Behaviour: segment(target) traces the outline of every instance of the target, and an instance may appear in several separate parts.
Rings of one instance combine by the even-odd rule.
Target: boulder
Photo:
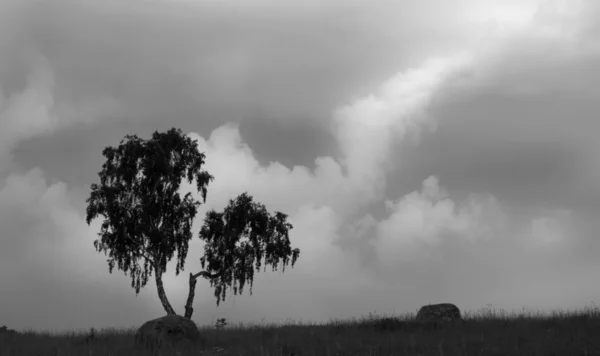
[[[439,304],[432,304],[421,307],[416,316],[416,320],[420,322],[439,321],[445,322],[462,320],[459,308],[455,305],[450,303],[443,303]]]
[[[135,335],[135,345],[153,349],[166,347],[179,349],[182,347],[198,347],[202,340],[199,330],[193,321],[184,317],[177,315],[169,315],[148,321],[139,328]]]

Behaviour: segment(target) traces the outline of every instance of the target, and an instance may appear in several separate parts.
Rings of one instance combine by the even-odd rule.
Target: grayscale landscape
[[[288,0],[0,0],[0,355],[600,355],[600,238],[600,119],[600,2],[593,0]]]

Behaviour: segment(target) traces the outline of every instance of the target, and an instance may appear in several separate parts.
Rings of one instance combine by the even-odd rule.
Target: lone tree
[[[150,140],[144,140],[134,135],[126,135],[117,148],[107,147],[102,152],[106,159],[100,172],[100,184],[92,183],[90,196],[87,200],[87,224],[100,215],[105,217],[94,245],[98,252],[108,253],[109,273],[116,266],[125,273],[129,271],[136,296],[154,272],[159,298],[168,315],[176,314],[166,295],[161,277],[167,270],[167,264],[177,251],[176,276],[183,270],[188,251],[188,244],[192,236],[191,228],[193,220],[201,203],[193,199],[191,193],[187,193],[182,199],[178,191],[184,176],[190,184],[195,180],[197,189],[205,203],[208,183],[215,178],[202,169],[206,156],[198,151],[197,143],[183,134],[181,130],[173,128],[165,133],[154,132]],[[204,254],[200,259],[203,271],[189,275],[189,292],[185,308],[185,318],[191,318],[197,278],[202,277],[209,280],[217,301],[225,300],[227,287],[233,287],[234,294],[241,294],[246,283],[250,283],[251,295],[255,269],[258,273],[262,265],[271,265],[274,272],[281,263],[284,272],[291,259],[292,268],[299,257],[300,249],[291,249],[289,235],[292,225],[287,222],[287,215],[280,212],[268,213],[264,205],[256,202],[246,192],[230,202],[223,212],[208,211],[198,237],[205,241]]]

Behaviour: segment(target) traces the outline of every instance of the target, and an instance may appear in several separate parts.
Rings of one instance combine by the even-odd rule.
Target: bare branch
[[[195,274],[191,275],[192,278],[196,279],[201,276],[207,279],[212,279],[220,277],[223,273],[222,272],[218,273],[214,273],[212,274],[208,272],[204,271],[202,271]]]

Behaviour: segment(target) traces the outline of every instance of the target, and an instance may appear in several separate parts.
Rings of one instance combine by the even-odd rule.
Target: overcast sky
[[[303,251],[294,269],[256,274],[253,295],[230,297],[218,307],[207,280],[198,281],[193,320],[204,325],[224,316],[231,322],[327,321],[331,318],[354,318],[374,311],[380,314],[415,312],[422,304],[450,302],[473,312],[490,304],[506,311],[572,309],[600,302],[600,240],[596,232],[600,231],[600,119],[600,5],[597,1],[485,0],[289,0],[117,0],[0,0],[0,323],[12,328],[59,331],[93,327],[131,327],[164,314],[152,279],[136,298],[128,276],[117,270],[109,274],[105,256],[92,247],[102,219],[85,224],[85,202],[103,164],[102,148],[117,145],[127,133],[149,138],[152,132],[178,127],[196,140],[207,156],[206,168],[215,178],[196,220],[185,272],[176,278],[173,263],[164,277],[167,295],[178,313],[183,314],[190,272],[199,272],[202,243],[197,236],[206,209],[222,209],[231,198],[246,190],[270,210],[280,210],[290,215],[292,244]]]

